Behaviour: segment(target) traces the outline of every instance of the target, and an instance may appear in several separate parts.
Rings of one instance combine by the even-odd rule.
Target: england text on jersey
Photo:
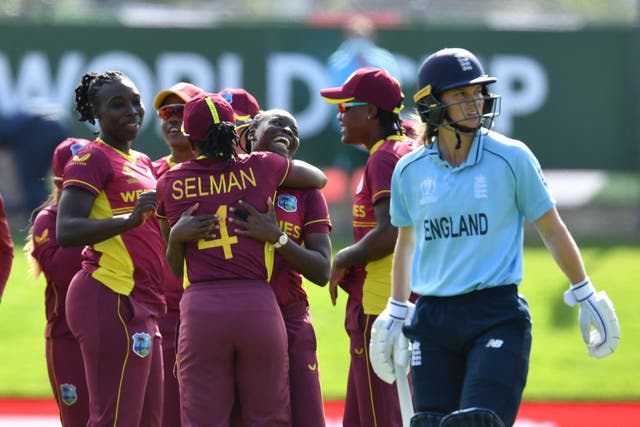
[[[444,238],[452,238],[473,236],[486,234],[488,230],[488,221],[486,213],[477,213],[473,214],[461,215],[457,218],[451,217],[442,217],[432,219],[428,218],[424,220],[424,224],[425,240],[432,240]]]
[[[212,175],[200,177],[201,176],[195,176],[178,179],[172,183],[172,188],[171,197],[175,200],[229,193],[235,190],[243,190],[250,187],[256,187],[257,185],[253,169],[249,168],[248,170],[232,171],[222,174],[218,176]]]

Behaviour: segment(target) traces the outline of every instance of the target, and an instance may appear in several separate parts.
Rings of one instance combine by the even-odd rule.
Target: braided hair
[[[403,124],[399,114],[384,110],[378,108],[378,118],[381,126],[386,136],[391,135],[406,135],[406,131]]]
[[[95,124],[94,107],[98,102],[98,96],[99,92],[102,87],[111,83],[130,79],[125,74],[119,71],[107,71],[101,74],[94,72],[90,72],[83,75],[81,83],[75,88],[75,110],[80,113],[79,121],[87,121],[92,124]]]
[[[208,130],[205,139],[196,143],[198,149],[200,154],[217,158],[229,162],[233,160],[237,160],[238,156],[234,147],[239,144],[239,137],[235,129],[235,124],[230,122],[223,122],[211,125]]]

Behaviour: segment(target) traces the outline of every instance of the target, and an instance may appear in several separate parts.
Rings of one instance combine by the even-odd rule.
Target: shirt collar
[[[389,135],[379,140],[369,149],[370,155],[372,154],[379,149],[382,144],[387,141],[400,141],[404,140],[406,136],[404,135]]]
[[[480,162],[484,144],[484,137],[487,133],[486,129],[481,128],[476,134],[473,141],[468,155],[466,161],[454,169],[460,170],[476,165]],[[441,159],[438,145],[439,141],[437,135],[433,143],[426,146],[427,152],[428,154],[433,160],[437,164],[443,167],[451,167],[448,162]]]

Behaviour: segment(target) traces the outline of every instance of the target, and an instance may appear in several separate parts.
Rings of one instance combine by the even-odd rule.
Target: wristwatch
[[[289,240],[288,236],[286,233],[282,233],[279,237],[277,242],[273,245],[276,249],[281,247],[287,244]]]

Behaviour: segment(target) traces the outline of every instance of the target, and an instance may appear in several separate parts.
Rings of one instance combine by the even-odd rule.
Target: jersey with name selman
[[[157,215],[168,220],[169,225],[173,226],[185,210],[199,202],[199,207],[194,214],[216,214],[221,218],[219,226],[213,238],[185,244],[184,254],[186,263],[186,286],[193,283],[240,279],[257,280],[269,280],[272,271],[274,250],[271,246],[249,237],[239,235],[235,233],[235,226],[226,220],[231,214],[229,207],[241,208],[238,202],[242,200],[251,204],[260,212],[267,211],[267,197],[274,198],[277,187],[282,184],[290,169],[290,160],[278,154],[266,152],[255,152],[248,155],[241,155],[240,160],[233,162],[224,162],[214,158],[202,156],[179,164],[168,171],[159,179],[157,189],[158,204]]]
[[[474,139],[466,162],[457,167],[452,167],[440,158],[437,139],[433,143],[411,153],[399,160],[392,177],[391,206],[390,210],[392,224],[399,227],[413,226],[416,234],[416,247],[412,261],[411,282],[412,290],[421,295],[446,296],[457,295],[490,287],[521,282],[523,276],[522,253],[525,219],[534,222],[553,207],[555,202],[544,180],[539,162],[524,143],[484,129]]]

